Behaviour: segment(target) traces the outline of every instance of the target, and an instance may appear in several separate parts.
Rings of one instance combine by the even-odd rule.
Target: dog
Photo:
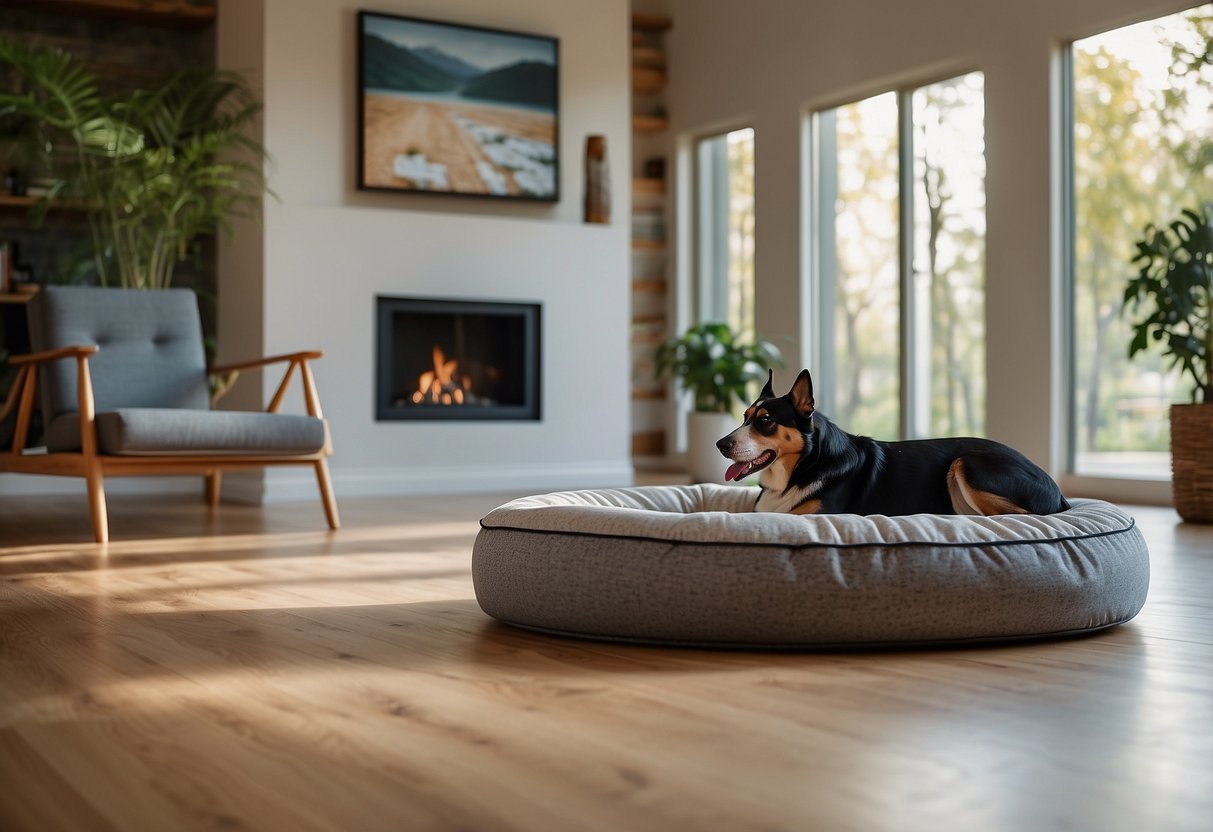
[[[716,443],[723,456],[731,461],[724,478],[733,482],[758,472],[760,489],[755,511],[800,514],[829,513],[896,516],[922,513],[971,515],[1022,514],[1053,514],[1070,508],[1053,479],[1021,453],[996,441],[977,438],[951,438],[886,442],[845,432],[816,410],[810,371],[803,369],[785,397],[774,396],[772,371],[757,400],[745,411],[743,424]]]

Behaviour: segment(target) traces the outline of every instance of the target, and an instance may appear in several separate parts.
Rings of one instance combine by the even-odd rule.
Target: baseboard
[[[575,463],[555,463],[531,465],[502,464],[484,468],[452,467],[417,469],[344,469],[333,467],[332,474],[334,490],[339,501],[343,498],[496,492],[514,493],[631,486],[634,481],[634,470],[628,461],[579,464]],[[281,502],[318,499],[317,481],[310,470],[281,468],[266,471],[264,501]],[[224,482],[224,498],[229,497],[228,482]]]
[[[106,495],[184,494],[197,495],[203,494],[203,476],[125,477],[112,477],[104,480]],[[86,483],[82,477],[58,477],[8,473],[0,475],[0,496],[27,496],[86,495]]]

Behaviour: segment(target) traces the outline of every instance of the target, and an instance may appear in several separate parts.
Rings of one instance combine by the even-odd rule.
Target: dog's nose
[[[716,445],[720,452],[727,457],[731,452],[733,445],[733,439],[731,435],[724,437],[717,441]]]

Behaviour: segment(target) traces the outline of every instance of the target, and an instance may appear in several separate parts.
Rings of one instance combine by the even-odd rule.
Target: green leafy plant
[[[707,323],[692,327],[681,336],[662,343],[655,352],[655,363],[658,377],[672,376],[693,394],[695,411],[729,413],[736,402],[747,404],[747,384],[752,381],[765,380],[769,367],[785,365],[776,345],[758,338],[753,344],[738,343],[732,330],[724,323]]]
[[[1147,349],[1153,341],[1194,383],[1193,398],[1213,404],[1213,388],[1209,365],[1213,357],[1213,204],[1206,204],[1194,210],[1184,209],[1181,218],[1162,229],[1149,224],[1144,231],[1144,238],[1136,243],[1137,253],[1132,262],[1140,265],[1138,274],[1130,279],[1124,293],[1124,309],[1134,312],[1132,341],[1129,346],[1129,358]]]
[[[175,74],[159,89],[112,96],[101,94],[97,76],[65,52],[0,38],[0,76],[9,75],[8,87],[0,88],[0,118],[37,153],[42,170],[52,183],[46,197],[38,204],[37,220],[56,202],[75,201],[86,210],[92,235],[94,262],[101,284],[153,289],[170,286],[175,265],[193,250],[201,236],[230,230],[233,219],[256,217],[265,188],[265,149],[245,134],[245,128],[261,109],[250,86],[237,74],[195,69]]]

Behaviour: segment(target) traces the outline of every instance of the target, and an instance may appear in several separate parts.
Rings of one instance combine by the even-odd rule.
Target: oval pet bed
[[[1039,638],[1095,631],[1131,620],[1145,602],[1149,577],[1148,550],[1132,519],[1107,502],[1074,499],[1072,510],[1055,515],[953,516],[784,515],[752,512],[756,491],[741,487],[692,485],[567,492],[516,499],[487,514],[474,546],[472,570],[477,601],[488,615],[512,625],[564,635],[663,644],[789,647],[861,646]]]

